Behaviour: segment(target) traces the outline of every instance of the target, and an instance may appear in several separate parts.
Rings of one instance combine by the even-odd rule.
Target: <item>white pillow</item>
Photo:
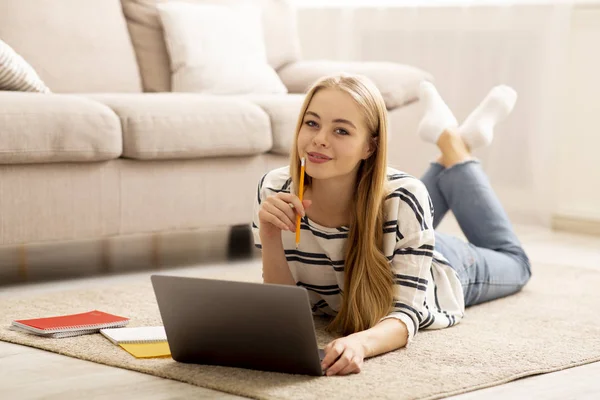
[[[172,92],[195,92],[215,94],[246,94],[250,93],[273,94],[287,93],[287,89],[278,76],[275,70],[268,64],[263,34],[260,8],[249,6],[229,6],[172,2],[157,5],[163,26],[164,33],[171,64]]]
[[[4,41],[0,40],[0,90],[19,91],[50,93],[49,89],[39,77],[33,68],[17,53]]]

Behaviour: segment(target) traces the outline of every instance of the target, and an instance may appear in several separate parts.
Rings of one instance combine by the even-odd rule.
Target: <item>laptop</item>
[[[152,275],[151,279],[173,359],[179,362],[216,365],[288,373],[320,376],[324,374],[320,364],[325,352],[318,348],[310,303],[306,289],[296,286],[241,282],[162,275]]]

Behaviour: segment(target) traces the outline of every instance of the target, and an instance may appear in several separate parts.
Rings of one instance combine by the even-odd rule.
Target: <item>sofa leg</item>
[[[228,259],[232,260],[243,259],[248,259],[252,257],[253,249],[253,240],[251,226],[249,225],[238,225],[232,226],[229,233],[228,246]]]
[[[18,260],[19,266],[18,273],[20,281],[24,282],[29,280],[28,258],[27,249],[25,244],[19,245],[18,254]]]

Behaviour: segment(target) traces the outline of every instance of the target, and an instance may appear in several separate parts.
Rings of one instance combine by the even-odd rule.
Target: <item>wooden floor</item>
[[[139,399],[211,399],[240,398],[231,395],[153,376],[76,359],[28,347],[0,342],[0,397],[10,399],[112,399],[116,398]],[[600,399],[600,362],[552,373],[525,378],[502,385],[452,397],[457,400],[498,399]],[[554,232],[536,227],[516,225],[516,229],[531,259],[534,269],[536,264],[547,263],[568,267],[573,265],[600,270],[600,237],[585,236]],[[0,300],[23,294],[34,294],[136,281],[149,276],[151,272],[146,271],[108,276],[98,276],[79,279],[0,287]],[[170,273],[188,273],[194,269],[201,268],[213,272],[227,267],[227,260],[200,266],[169,270]],[[460,234],[455,222],[450,217],[439,230]],[[241,262],[255,263],[260,261],[252,259]]]

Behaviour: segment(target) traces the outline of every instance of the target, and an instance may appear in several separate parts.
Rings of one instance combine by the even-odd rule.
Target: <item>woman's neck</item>
[[[313,179],[310,187],[306,190],[304,198],[312,201],[311,206],[306,214],[316,214],[321,221],[314,221],[326,226],[333,225],[346,225],[350,223],[351,213],[351,209],[355,192],[355,183],[356,179],[351,180],[349,179],[343,180],[339,179],[331,180],[317,180]]]

